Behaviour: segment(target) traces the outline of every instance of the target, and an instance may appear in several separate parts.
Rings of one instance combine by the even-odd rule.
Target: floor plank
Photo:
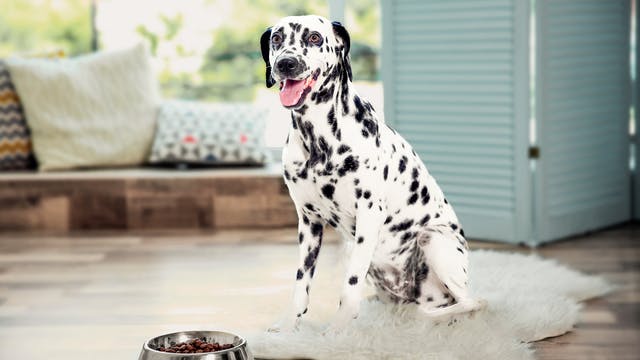
[[[239,332],[259,326],[266,327],[284,307],[282,299],[288,298],[291,269],[295,267],[297,252],[292,228],[252,231],[192,231],[71,233],[67,236],[40,234],[0,234],[0,359],[86,359],[89,353],[93,360],[135,358],[144,339],[165,332],[181,329],[230,327]],[[533,344],[539,359],[640,359],[640,224],[630,224],[534,249],[499,244],[471,242],[471,248],[487,248],[539,254],[588,273],[604,275],[618,286],[618,291],[604,298],[585,303],[581,321],[572,333]],[[319,267],[335,266],[339,252],[338,237],[330,232],[322,252]],[[318,270],[318,288],[330,288],[336,285]],[[242,271],[248,261],[270,271],[249,273]],[[332,304],[314,304],[312,295],[312,307],[328,307]]]

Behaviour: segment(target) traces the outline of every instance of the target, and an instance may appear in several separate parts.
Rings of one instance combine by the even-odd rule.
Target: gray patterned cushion
[[[209,104],[186,101],[173,100],[164,102],[161,107],[158,117],[156,134],[149,161],[153,163],[196,164],[263,164],[269,161],[269,152],[264,146],[264,133],[267,109],[248,104]]]

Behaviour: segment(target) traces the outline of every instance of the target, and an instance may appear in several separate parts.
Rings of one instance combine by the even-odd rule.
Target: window
[[[91,51],[92,36],[91,23],[91,10],[90,3],[86,0],[2,0],[0,4],[0,58],[16,54],[43,54],[53,51],[63,50],[67,55],[76,55]]]
[[[0,56],[63,49],[68,56],[90,52],[92,48],[106,50],[121,48],[140,41],[148,42],[164,97],[216,102],[254,102],[271,108],[266,133],[266,146],[281,147],[286,137],[290,116],[287,110],[282,108],[274,95],[275,90],[264,88],[264,64],[261,57],[258,41],[264,30],[280,18],[289,15],[314,14],[344,18],[352,38],[352,65],[358,90],[373,103],[382,114],[382,89],[379,72],[380,30],[380,17],[379,0],[328,1],[310,2],[301,0],[3,0],[0,5]]]

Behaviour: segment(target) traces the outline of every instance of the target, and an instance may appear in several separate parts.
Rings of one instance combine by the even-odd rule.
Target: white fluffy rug
[[[582,274],[551,261],[536,256],[488,251],[473,251],[471,255],[471,286],[475,295],[488,301],[488,308],[478,313],[471,319],[465,315],[459,317],[457,322],[451,325],[445,323],[435,324],[420,314],[414,307],[385,305],[374,301],[363,302],[359,318],[353,321],[347,329],[337,336],[321,336],[325,324],[304,320],[296,333],[260,333],[247,337],[250,347],[257,358],[276,359],[415,359],[439,360],[468,359],[534,359],[533,352],[527,343],[569,332],[578,320],[580,301],[603,295],[612,289],[602,278]]]

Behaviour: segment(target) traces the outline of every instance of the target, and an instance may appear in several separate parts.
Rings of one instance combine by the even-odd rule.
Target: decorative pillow
[[[34,167],[34,162],[29,131],[20,101],[12,81],[7,67],[4,61],[0,59],[0,171],[5,170],[20,170]]]
[[[268,152],[264,145],[264,133],[267,109],[248,104],[208,104],[178,100],[165,102],[161,107],[158,118],[157,130],[149,162],[155,163],[194,164],[263,164],[269,161],[270,157]]]
[[[153,137],[158,102],[158,87],[152,71],[147,48],[140,45],[129,49],[91,54],[71,59],[52,60],[8,58],[7,63],[14,83],[22,102],[32,135],[33,148],[41,170],[52,170],[85,167],[135,165],[145,162]]]

